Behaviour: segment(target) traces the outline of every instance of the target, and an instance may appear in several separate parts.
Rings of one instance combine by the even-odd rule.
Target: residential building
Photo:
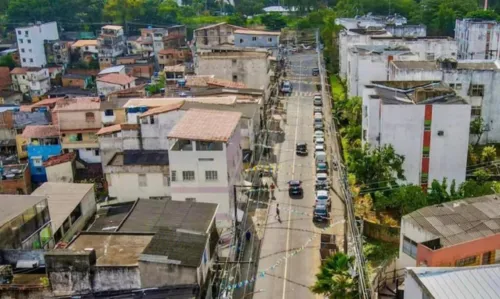
[[[500,265],[492,265],[490,266],[483,266],[462,268],[460,267],[414,267],[408,268],[406,272],[404,294],[404,299],[423,298],[435,299],[442,298],[469,299],[495,298],[499,292],[500,276]]]
[[[104,169],[107,164],[114,158],[117,153],[122,153],[126,150],[140,150],[139,129],[139,124],[129,124],[123,123],[104,127],[97,132],[98,137],[102,164]],[[112,180],[109,178],[108,182]]]
[[[52,64],[63,65],[65,66],[69,64],[71,60],[71,46],[72,42],[57,40],[48,40],[44,41],[44,45],[47,64],[52,65]]]
[[[117,57],[125,53],[126,49],[125,38],[123,28],[122,26],[110,25],[106,25],[101,28],[101,33],[97,40],[97,47],[99,51],[99,65],[101,70],[114,65]]]
[[[191,50],[187,48],[181,49],[176,49],[171,48],[167,49],[159,50],[158,55],[158,63],[160,68],[162,69],[166,66],[172,66],[180,64],[184,64],[185,62],[190,60],[192,59]]]
[[[163,40],[164,37],[168,36],[168,29],[164,28],[143,28],[139,31],[141,31],[141,36],[143,40],[143,41],[147,41],[151,43],[150,45],[152,46],[150,51],[143,48],[143,55],[145,50],[146,50],[147,53],[153,53],[157,54],[159,51],[164,49],[164,45]]]
[[[393,24],[399,26],[403,25],[407,23],[407,19],[404,17],[397,14],[385,16],[372,15],[370,12],[369,14],[361,16],[357,16],[354,18],[339,18],[335,19],[335,24],[340,25],[347,29],[365,28],[374,27],[384,28],[386,25]]]
[[[97,77],[101,77],[110,74],[121,74],[125,75],[126,74],[125,67],[124,65],[116,65],[118,66],[114,66],[106,68],[102,70],[98,73]]]
[[[99,52],[97,46],[97,40],[78,40],[71,45],[71,53],[72,61],[84,61],[88,63],[93,60],[97,60],[98,54]]]
[[[425,189],[435,180],[441,182],[445,177],[450,184],[453,180],[457,186],[465,181],[469,137],[470,115],[471,106],[450,88],[437,81],[372,81],[371,85],[366,85],[363,94],[362,139],[364,145],[368,144],[373,147],[380,147],[386,145],[392,145],[396,153],[405,156],[403,166],[406,182],[421,186]]]
[[[154,74],[155,64],[153,57],[146,58],[139,55],[132,56],[126,56],[117,58],[117,62],[121,65],[125,66],[125,73],[130,76],[138,78],[144,78],[150,80]]]
[[[60,86],[62,85],[62,81],[61,78],[64,73],[65,70],[63,70],[62,66],[49,66],[48,68],[50,80],[50,84],[54,86]]]
[[[46,182],[47,178],[45,169],[43,166],[43,162],[47,160],[51,156],[59,155],[62,149],[59,138],[59,130],[57,126],[50,125],[48,126],[33,126],[29,125],[25,127],[22,135],[27,141],[28,162],[30,167],[31,178],[34,183],[39,183]]]
[[[480,197],[463,199],[426,207],[413,212],[402,217],[399,256],[397,260],[397,268],[422,266],[429,267],[456,267],[494,264],[500,262],[500,228],[498,224],[500,220],[500,204],[498,200],[498,195],[489,195]]]
[[[99,95],[103,95],[105,96],[113,92],[130,88],[135,87],[135,82],[136,78],[121,74],[108,74],[97,78],[96,81],[97,88]]]
[[[88,90],[84,90],[77,87],[58,87],[56,86],[51,89],[46,95],[47,95],[49,99],[60,98],[69,98],[71,99],[85,97],[94,97],[98,95],[94,92],[96,91]]]
[[[250,48],[212,48],[211,51],[198,52],[195,62],[195,73],[198,75],[213,75],[217,78],[245,84],[249,88],[262,89],[266,91],[270,83],[270,74],[271,72],[269,59],[270,54],[266,49]]]
[[[57,103],[53,111],[57,114],[58,122],[58,126],[61,136],[62,148],[65,152],[78,151],[78,158],[87,163],[100,163],[101,159],[99,150],[99,146],[96,133],[101,127],[100,99],[96,98],[78,98]]]
[[[7,104],[16,105],[20,105],[23,99],[23,95],[21,92],[9,90],[0,90],[0,105]],[[10,74],[9,77],[10,79]]]
[[[361,96],[363,87],[374,80],[388,80],[389,72],[389,65],[392,60],[414,60],[418,59],[417,55],[411,52],[409,48],[405,47],[396,47],[365,45],[357,45],[349,49],[347,57],[348,64],[347,75],[348,95],[352,97],[355,96]]]
[[[455,26],[455,39],[458,45],[458,59],[477,59],[496,60],[499,56],[499,41],[500,27],[499,23],[494,20],[468,19],[457,19]]]
[[[233,187],[241,183],[242,161],[242,155],[240,147],[241,135],[239,125],[241,113],[224,111],[196,109],[189,109],[168,134],[170,148],[169,152],[172,199],[178,201],[195,201],[219,204],[218,220],[230,219],[234,213],[234,194]]]
[[[5,249],[23,249],[27,250],[31,249],[52,248],[54,245],[51,228],[51,220],[48,205],[47,198],[43,196],[21,195],[0,195],[0,203],[2,207],[0,210],[0,248]]]
[[[163,70],[165,74],[166,83],[169,84],[177,84],[177,81],[184,78],[186,71],[186,67],[182,64],[177,64],[179,65],[169,66],[165,66]]]
[[[243,29],[238,29],[234,31],[234,45],[237,47],[252,47],[273,49],[277,49],[279,46],[279,39],[282,32],[275,32],[255,30]]]
[[[142,56],[142,47],[141,42],[142,38],[139,36],[134,36],[136,35],[132,36],[128,36],[126,42],[127,50],[127,54],[130,55],[138,55]]]
[[[47,180],[49,182],[57,182],[70,183],[74,182],[76,170],[75,162],[76,156],[76,152],[69,152],[71,153],[66,153],[55,156],[53,156],[46,160],[43,164],[46,170]]]
[[[30,194],[32,189],[31,182],[31,176],[29,168],[27,163],[23,164],[19,164],[3,165],[1,174],[3,179],[0,182],[0,194],[22,194],[26,195]]]
[[[16,131],[14,128],[14,118],[13,116],[14,112],[10,110],[5,110],[7,111],[0,112],[0,154],[7,155],[11,155],[16,153],[16,143],[15,141]]]
[[[164,45],[163,49],[178,49],[187,47],[186,34],[186,30],[185,26],[182,26],[184,30],[178,30],[181,32],[169,32],[169,34],[163,38],[163,41]]]
[[[10,72],[12,80],[14,90],[27,94],[33,97],[45,95],[50,89],[51,87],[50,81],[49,72],[47,68],[39,68],[33,67],[31,68],[15,68]]]
[[[194,30],[194,41],[197,48],[210,48],[215,46],[230,45],[234,45],[234,32],[239,29],[245,29],[245,28],[233,25],[224,22],[222,23],[214,24],[199,28]]]
[[[116,124],[122,124],[127,122],[126,113],[124,106],[128,101],[128,98],[119,98],[120,94],[113,94],[113,96],[118,96],[115,98],[111,98],[106,101],[102,101],[100,105],[100,111],[101,115],[102,127],[110,126]]]
[[[122,294],[127,291],[139,289],[151,289],[166,290],[175,287],[177,292],[172,295],[184,298],[202,298],[211,297],[211,288],[207,287],[212,275],[210,270],[217,255],[217,242],[219,238],[215,221],[217,206],[213,204],[140,199],[132,205],[110,205],[99,211],[99,216],[86,233],[81,234],[67,246],[67,250],[47,253],[45,257],[48,275],[54,295],[88,294],[93,293],[118,291]],[[81,267],[73,267],[61,261],[77,259]],[[69,277],[84,277],[77,282]],[[188,291],[183,295],[182,290]],[[90,276],[90,271],[95,274]]]
[[[62,76],[62,86],[65,87],[74,87],[82,89],[87,89],[92,83],[92,77],[87,75],[71,74],[66,74]]]
[[[82,184],[53,182],[47,182],[33,191],[32,196],[37,196],[47,198],[48,207],[51,219],[51,225],[55,243],[62,242],[69,242],[73,236],[80,232],[87,223],[96,212],[96,202],[93,184]]]
[[[32,67],[43,68],[47,66],[48,62],[47,63],[44,43],[47,41],[54,41],[59,40],[59,36],[57,24],[56,22],[42,23],[37,22],[37,24],[25,27],[19,27],[15,29],[21,62],[21,67]]]
[[[458,95],[459,95],[471,104],[471,116],[473,119],[479,117],[483,118],[487,130],[484,133],[480,141],[482,143],[488,143],[500,141],[500,119],[498,114],[500,112],[496,95],[500,92],[500,65],[498,62],[481,60],[460,60],[458,61],[445,59],[436,61],[422,61],[392,62],[389,72],[390,80],[440,80],[454,89]]]
[[[12,89],[12,81],[9,67],[0,67],[0,91],[8,90]]]
[[[17,150],[17,155],[19,159],[26,159],[28,156],[27,147],[29,140],[21,136],[26,126],[31,125],[44,126],[50,124],[51,119],[50,115],[48,111],[31,111],[31,110],[27,112],[23,111],[17,111],[13,113],[14,123],[14,130],[17,132],[15,137]]]

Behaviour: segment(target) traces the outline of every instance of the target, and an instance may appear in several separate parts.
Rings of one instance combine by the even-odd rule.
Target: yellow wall
[[[24,159],[28,157],[27,151],[23,151],[22,146],[28,144],[28,139],[22,137],[22,135],[16,135],[16,145],[18,157],[20,159]]]
[[[114,114],[116,118],[115,120],[115,124],[119,124],[126,123],[126,114],[125,109],[119,108],[121,109],[116,109],[114,110]]]

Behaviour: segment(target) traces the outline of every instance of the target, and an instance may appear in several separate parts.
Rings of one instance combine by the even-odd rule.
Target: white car
[[[314,113],[322,113],[323,109],[322,107],[315,106],[314,109]]]
[[[326,173],[317,173],[316,176],[316,185],[322,185],[327,186],[329,185],[328,176]]]
[[[329,192],[325,190],[320,190],[316,191],[316,199],[315,203],[318,204],[327,205],[325,206],[330,206],[331,202],[329,196]]]
[[[314,132],[313,139],[316,140],[318,138],[324,138],[324,132],[320,130],[318,130]]]
[[[324,152],[325,150],[325,145],[323,144],[316,144],[315,147],[315,152]]]
[[[324,138],[316,138],[315,143],[316,144],[324,144],[325,141]]]

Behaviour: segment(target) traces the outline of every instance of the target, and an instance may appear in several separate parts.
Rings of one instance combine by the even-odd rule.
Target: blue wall
[[[27,148],[29,164],[31,173],[31,178],[33,183],[42,183],[47,181],[47,177],[45,167],[41,166],[37,166],[33,165],[32,157],[41,156],[44,163],[49,157],[49,156],[53,156],[61,154],[62,149],[61,145],[37,145],[29,144]]]
[[[257,35],[241,34],[235,33],[234,43],[236,47],[252,47],[273,48],[277,48],[279,45],[279,36],[263,35]],[[254,42],[253,37],[257,37]],[[271,41],[268,40],[271,39]]]

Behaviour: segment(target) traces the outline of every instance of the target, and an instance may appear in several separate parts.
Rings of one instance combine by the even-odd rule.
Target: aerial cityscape
[[[447,0],[288,0],[0,0],[0,299],[83,298],[272,299],[500,299],[500,0]]]

